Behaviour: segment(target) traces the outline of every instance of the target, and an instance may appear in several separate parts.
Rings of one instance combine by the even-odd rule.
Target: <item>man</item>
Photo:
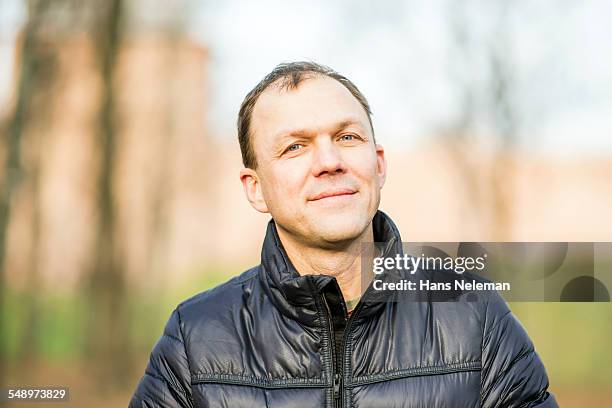
[[[261,264],[223,284],[181,303],[172,314],[129,407],[557,407],[554,397],[547,392],[548,378],[528,336],[498,295],[471,301],[462,299],[452,302],[393,302],[370,296],[374,289],[361,286],[361,244],[381,242],[384,255],[402,254],[400,234],[390,218],[378,210],[381,189],[385,181],[387,169],[384,150],[375,141],[368,102],[353,83],[333,70],[313,63],[299,62],[279,65],[246,96],[239,113],[238,130],[244,166],[240,176],[247,199],[257,211],[271,214],[262,251]]]

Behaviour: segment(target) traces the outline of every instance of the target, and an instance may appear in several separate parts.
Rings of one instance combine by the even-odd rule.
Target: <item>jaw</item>
[[[371,222],[367,209],[363,208],[354,208],[354,206],[329,206],[331,207],[319,208],[307,215],[307,228],[311,239],[315,238],[318,241],[329,244],[343,244],[360,238],[364,231]]]

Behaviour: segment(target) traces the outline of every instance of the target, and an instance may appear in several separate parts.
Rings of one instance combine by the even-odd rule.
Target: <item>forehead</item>
[[[254,107],[251,120],[252,133],[256,146],[261,142],[268,143],[272,142],[283,133],[289,132],[300,129],[307,129],[313,131],[325,130],[347,120],[358,121],[366,130],[369,126],[367,114],[363,107],[347,88],[333,78],[322,76],[317,76],[303,80],[296,89],[281,88],[274,83],[260,95]]]

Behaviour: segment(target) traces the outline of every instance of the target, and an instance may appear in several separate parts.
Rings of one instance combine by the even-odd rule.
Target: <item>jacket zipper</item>
[[[350,331],[352,324],[356,317],[360,312],[363,306],[362,300],[366,298],[366,294],[367,296],[374,289],[371,281],[366,291],[362,295],[358,303],[348,318],[346,322],[342,336],[342,346],[343,356],[342,354],[343,361],[350,361],[349,349],[350,348],[346,347],[348,335]],[[341,381],[344,375],[351,376],[351,373],[344,373],[339,377]],[[346,364],[342,363],[342,367],[347,370]],[[329,308],[326,302],[326,306],[329,313]],[[342,407],[341,404],[336,407]],[[330,322],[331,325],[331,319]]]
[[[342,396],[341,398],[342,392],[342,378],[340,374],[336,373],[335,375],[334,373],[334,396],[335,406],[339,408],[342,407]]]
[[[324,294],[322,296],[328,316],[328,325],[329,337],[331,342],[332,366],[333,390],[334,404],[336,408],[342,408],[343,398],[343,380],[345,375],[351,376],[351,373],[344,373],[349,368],[344,362],[349,361],[350,357],[348,347],[346,347],[348,334],[350,332],[351,324],[362,308],[363,304],[362,300],[374,290],[371,281],[368,287],[362,295],[360,300],[349,317],[345,321],[344,329],[341,338],[340,350],[335,349],[337,344],[335,332],[333,328],[333,318],[326,298]],[[383,256],[387,254],[396,240],[394,236],[387,244],[385,249],[382,252]],[[336,289],[340,295],[341,302],[345,303],[339,285],[335,282]],[[336,354],[341,352],[341,360],[337,362]],[[341,369],[337,366],[340,365]]]
[[[328,320],[328,329],[330,345],[332,365],[331,376],[333,380],[333,391],[334,407],[338,408],[342,408],[342,370],[340,370],[338,366],[337,355],[343,350],[337,350],[336,335],[333,327],[332,314],[325,295],[322,295],[323,302],[326,308]]]

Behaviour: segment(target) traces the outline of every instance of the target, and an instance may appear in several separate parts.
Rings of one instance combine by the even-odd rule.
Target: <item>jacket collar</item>
[[[334,277],[327,275],[300,275],[290,261],[280,240],[274,220],[269,221],[262,249],[260,278],[266,291],[277,308],[285,315],[306,324],[315,322],[318,318],[317,312],[323,289],[335,281]],[[391,254],[402,253],[401,237],[397,228],[391,219],[381,211],[377,211],[372,221],[375,242],[387,257]],[[363,315],[369,315],[379,309],[385,301],[376,296],[368,298],[367,310]]]

